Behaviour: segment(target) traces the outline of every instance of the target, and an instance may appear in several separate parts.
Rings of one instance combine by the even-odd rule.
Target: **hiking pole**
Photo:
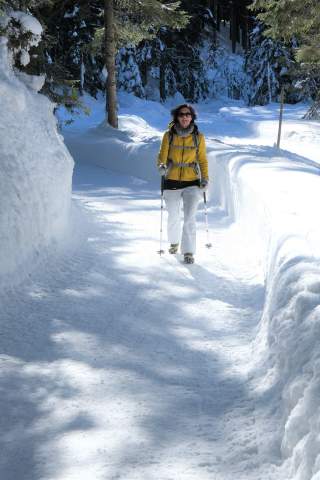
[[[204,200],[205,217],[206,223],[207,241],[206,246],[208,249],[212,247],[212,245],[209,240],[209,231],[208,222],[207,205],[206,193],[204,190],[203,194]]]
[[[160,249],[158,252],[160,256],[165,253],[163,249],[162,248],[162,243],[163,225],[163,212],[164,208],[163,201],[164,195],[163,197],[164,187],[164,181],[165,177],[163,174],[161,177],[161,213],[160,232]]]

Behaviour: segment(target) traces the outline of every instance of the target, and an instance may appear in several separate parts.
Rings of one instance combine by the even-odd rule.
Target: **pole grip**
[[[206,192],[204,190],[203,195],[205,205],[207,202],[206,196]]]

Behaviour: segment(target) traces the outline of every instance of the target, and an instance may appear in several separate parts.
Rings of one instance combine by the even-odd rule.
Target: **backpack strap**
[[[195,131],[191,134],[193,135],[193,139],[194,145],[196,149],[196,162],[199,163],[199,134],[198,130],[196,133]]]
[[[172,130],[170,128],[169,133],[169,147],[170,147],[173,141],[174,134]]]
[[[173,132],[172,125],[171,127],[168,131],[169,148],[168,149],[167,166],[169,163],[170,159],[169,157],[170,147],[173,141],[174,134]]]
[[[201,171],[199,163],[199,142],[200,144],[199,131],[197,127],[193,132],[192,135],[193,135],[193,139],[194,145],[196,149],[196,154],[195,171],[200,180],[201,180]]]

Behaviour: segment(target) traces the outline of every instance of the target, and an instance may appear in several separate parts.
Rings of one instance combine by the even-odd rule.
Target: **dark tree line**
[[[153,89],[158,90],[160,102],[179,91],[187,100],[196,102],[211,94],[207,73],[208,68],[223,69],[233,98],[244,98],[248,104],[262,104],[279,99],[281,88],[286,85],[286,100],[292,102],[308,97],[316,98],[319,89],[318,30],[320,13],[316,0],[308,0],[309,14],[302,24],[298,18],[304,10],[303,0],[254,0],[254,11],[249,8],[250,0],[129,0],[0,0],[0,11],[19,10],[31,13],[40,21],[44,28],[43,38],[39,46],[30,49],[31,62],[26,66],[21,66],[17,55],[16,65],[27,73],[36,75],[45,74],[46,80],[42,91],[58,104],[63,104],[72,110],[78,106],[84,90],[95,96],[98,91],[106,91],[106,106],[108,121],[112,126],[117,127],[117,89],[122,88],[148,99]],[[243,47],[244,70],[238,78],[221,65],[224,60],[219,59],[222,49],[218,47],[217,39],[222,24],[228,27],[232,49]],[[292,22],[289,29],[285,24],[286,7],[291,7]],[[208,47],[208,58],[203,60],[201,50],[205,41]],[[9,40],[14,43],[26,41],[23,34],[18,40],[16,35]],[[10,37],[9,31],[2,33]]]

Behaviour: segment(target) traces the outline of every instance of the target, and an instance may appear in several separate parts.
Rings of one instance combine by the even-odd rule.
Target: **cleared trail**
[[[39,270],[16,291],[10,291],[2,298],[1,365],[1,424],[1,456],[0,477],[4,480],[116,480],[189,480],[268,479],[260,460],[253,399],[248,378],[248,360],[251,356],[251,341],[263,306],[264,290],[243,261],[236,264],[238,242],[225,227],[215,227],[214,213],[210,215],[212,250],[205,250],[205,231],[201,211],[196,265],[184,266],[179,256],[157,256],[160,218],[158,193],[131,177],[118,176],[99,168],[78,164],[75,173],[74,198],[85,212],[74,254],[54,261]]]

